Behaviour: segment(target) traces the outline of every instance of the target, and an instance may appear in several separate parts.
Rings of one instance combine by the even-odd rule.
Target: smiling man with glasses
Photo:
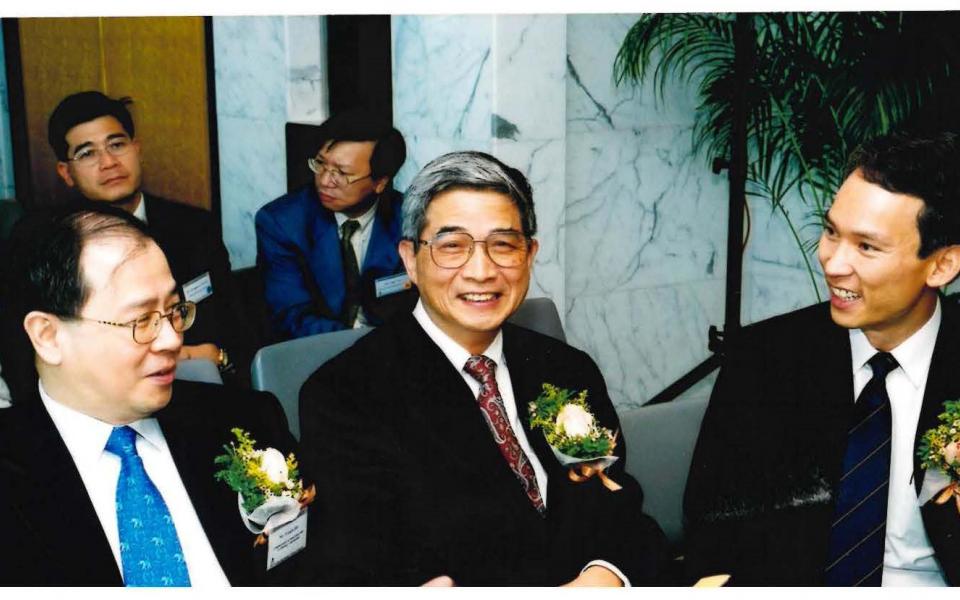
[[[480,152],[455,152],[430,161],[411,183],[405,200],[400,254],[421,298],[413,311],[374,330],[315,372],[302,388],[299,405],[305,459],[325,462],[324,503],[332,515],[324,536],[331,573],[343,584],[415,585],[426,582],[465,585],[651,585],[662,568],[663,537],[656,524],[642,513],[640,485],[624,472],[625,448],[621,440],[614,451],[620,457],[608,472],[623,488],[612,493],[596,478],[575,484],[539,432],[530,429],[527,409],[548,383],[585,393],[596,421],[614,432],[620,426],[601,374],[591,357],[557,340],[505,322],[525,299],[538,246],[532,189],[522,173]]]
[[[402,196],[391,187],[392,179],[405,160],[406,152],[402,134],[365,110],[352,110],[332,117],[318,128],[318,151],[305,162],[314,175],[313,183],[272,201],[259,210],[256,217],[258,259],[276,332],[286,339],[342,329],[381,324],[392,315],[411,308],[415,299],[397,253]]]
[[[246,328],[234,326],[245,317],[231,273],[231,266],[216,223],[208,211],[158,197],[142,190],[141,142],[135,137],[135,124],[127,106],[133,102],[128,98],[112,99],[97,91],[87,91],[70,95],[62,100],[50,115],[48,126],[48,140],[58,159],[57,172],[62,181],[85,200],[108,203],[129,212],[148,225],[165,253],[174,276],[181,286],[185,299],[199,304],[203,315],[187,335],[180,355],[180,359],[205,358],[215,362],[227,378],[245,382],[254,344]]]
[[[8,338],[29,361],[20,366],[32,374],[32,388],[0,416],[0,514],[4,515],[4,537],[10,549],[0,563],[0,585],[53,586],[214,586],[300,583],[302,553],[267,573],[266,549],[250,546],[253,538],[237,514],[237,494],[214,480],[215,458],[232,439],[231,428],[240,427],[256,438],[259,448],[274,447],[284,453],[296,451],[277,400],[267,393],[174,379],[181,345],[199,309],[192,302],[183,301],[162,251],[140,222],[120,209],[99,205],[26,215],[15,231],[3,289],[4,318],[19,326]]]

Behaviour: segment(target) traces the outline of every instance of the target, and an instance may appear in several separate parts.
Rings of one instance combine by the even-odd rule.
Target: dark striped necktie
[[[891,407],[886,385],[886,376],[899,365],[890,353],[878,352],[869,361],[873,375],[858,397],[847,439],[847,448],[843,459],[842,476],[836,491],[836,505],[831,533],[824,583],[831,586],[880,586],[882,577],[891,451]]]
[[[344,222],[341,228],[341,255],[343,267],[345,288],[345,296],[341,316],[341,320],[348,329],[353,328],[360,305],[360,279],[359,264],[351,240],[360,227],[359,221],[351,219]]]

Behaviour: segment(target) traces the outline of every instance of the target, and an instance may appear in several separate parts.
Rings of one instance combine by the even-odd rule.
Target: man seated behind
[[[398,245],[406,270],[421,294],[415,310],[379,327],[313,374],[301,390],[300,407],[303,451],[311,460],[324,462],[327,476],[325,500],[337,518],[323,534],[331,570],[345,583],[412,585],[446,575],[459,585],[649,584],[661,567],[663,536],[656,524],[641,512],[642,495],[638,484],[625,474],[623,441],[615,449],[620,458],[608,474],[624,488],[616,493],[605,488],[597,477],[575,484],[553,454],[542,433],[530,430],[527,409],[546,383],[588,393],[588,402],[600,424],[614,431],[620,427],[599,369],[586,354],[554,339],[504,322],[524,301],[538,244],[531,188],[522,174],[485,153],[460,152],[445,155],[429,163],[412,182],[403,209],[403,239]]]
[[[58,159],[57,173],[67,186],[74,189],[87,200],[112,204],[132,214],[149,226],[152,234],[165,253],[175,280],[182,286],[185,300],[197,303],[202,311],[195,325],[186,334],[180,358],[204,358],[213,361],[223,370],[229,369],[228,377],[247,382],[254,343],[249,337],[243,310],[231,273],[231,266],[217,226],[210,213],[204,210],[161,198],[143,191],[140,141],[135,136],[135,125],[126,104],[132,103],[128,98],[112,99],[97,91],[87,91],[70,95],[62,100],[50,115],[48,126],[48,141]]]
[[[714,388],[692,462],[685,501],[688,530],[687,562],[692,578],[728,572],[734,585],[960,585],[960,515],[953,500],[939,505],[929,500],[950,482],[939,470],[923,471],[916,449],[924,432],[937,425],[944,401],[960,398],[960,380],[957,376],[960,317],[955,306],[939,298],[938,289],[950,283],[960,270],[960,149],[952,134],[929,139],[893,135],[869,141],[858,153],[824,220],[818,252],[831,300],[747,327],[733,340]]]
[[[315,175],[313,184],[274,200],[257,211],[256,222],[258,253],[257,263],[264,279],[265,293],[276,332],[285,339],[368,325],[378,325],[395,312],[411,310],[415,299],[397,252],[402,196],[391,187],[391,180],[406,159],[404,137],[395,128],[380,124],[374,116],[359,109],[334,116],[320,126],[318,137],[320,142],[316,156],[307,160]]]
[[[5,289],[4,305],[22,324],[17,343],[29,349],[40,377],[31,394],[0,413],[0,514],[4,515],[4,557],[0,564],[0,585],[141,586],[218,586],[284,582],[299,569],[295,558],[266,575],[266,551],[252,549],[253,536],[244,526],[238,514],[236,493],[214,478],[214,459],[233,438],[230,428],[243,427],[261,445],[292,452],[294,443],[276,399],[265,393],[173,380],[184,333],[194,321],[196,305],[182,301],[162,251],[137,219],[118,209],[102,207],[83,210],[73,209],[30,215],[21,222]],[[142,487],[134,502],[120,493],[130,485]]]

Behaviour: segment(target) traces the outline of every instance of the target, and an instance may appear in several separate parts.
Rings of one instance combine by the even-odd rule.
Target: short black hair
[[[377,179],[384,176],[391,178],[396,175],[406,158],[406,145],[402,134],[387,121],[385,117],[364,108],[353,108],[333,116],[320,125],[317,136],[318,151],[328,144],[335,144],[341,141],[373,141],[375,145],[370,161],[371,179]]]
[[[75,126],[106,116],[111,116],[117,119],[129,137],[133,139],[135,135],[134,123],[127,106],[133,102],[129,97],[113,99],[98,91],[85,91],[69,95],[61,101],[50,115],[48,122],[48,141],[59,161],[67,161],[68,144],[65,136]]]
[[[960,243],[960,150],[955,133],[944,132],[931,136],[920,136],[906,132],[895,132],[869,140],[854,151],[848,164],[847,176],[858,170],[867,182],[877,185],[892,193],[918,197],[924,204],[917,218],[920,241],[919,256],[924,259],[939,248]]]
[[[14,398],[35,392],[37,376],[33,361],[34,351],[23,327],[23,320],[29,312],[37,310],[68,318],[77,316],[89,298],[91,292],[81,266],[83,248],[93,240],[109,237],[120,237],[132,240],[136,249],[143,248],[154,239],[142,222],[123,210],[101,202],[79,201],[66,206],[38,210],[27,213],[16,225],[9,242],[7,262],[4,266],[2,294],[0,298],[3,344],[3,376],[14,379],[9,381]]]

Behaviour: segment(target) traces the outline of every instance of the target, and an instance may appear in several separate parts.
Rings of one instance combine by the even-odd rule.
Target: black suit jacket
[[[846,444],[846,429],[854,403],[849,331],[833,324],[827,304],[821,304],[746,327],[729,348],[706,412],[691,466],[685,498],[688,537],[687,562],[690,578],[719,573],[732,573],[731,583],[743,585],[821,585],[836,489]],[[916,439],[936,424],[944,401],[960,397],[960,380],[955,374],[960,356],[960,319],[955,308],[944,301],[942,321],[930,367]],[[960,516],[952,502],[941,506],[926,505],[922,511],[925,527],[950,584],[960,585]],[[914,482],[919,495],[924,475],[914,454]]]
[[[4,514],[4,550],[0,566],[0,585],[55,586],[122,586],[122,576],[84,485],[63,441],[38,396],[0,412],[0,514]],[[233,585],[305,583],[304,558],[297,555],[266,573],[266,547],[252,548],[253,535],[245,528],[238,513],[236,493],[212,477],[219,467],[212,461],[234,437],[229,430],[237,426],[249,431],[259,447],[273,446],[283,452],[295,451],[295,442],[287,430],[285,418],[275,398],[267,393],[232,390],[223,386],[177,381],[170,404],[156,415],[184,485],[220,565]]]
[[[371,332],[311,376],[301,391],[300,409],[304,458],[325,464],[324,501],[337,519],[327,523],[321,536],[336,583],[417,585],[444,573],[461,585],[553,585],[572,580],[590,560],[604,559],[620,568],[634,584],[650,583],[662,566],[663,536],[656,524],[641,512],[642,496],[638,484],[623,471],[625,451],[622,442],[616,450],[621,459],[609,472],[625,489],[615,493],[604,488],[596,478],[580,484],[572,483],[540,433],[528,430],[527,405],[537,397],[544,382],[587,391],[593,412],[603,425],[615,430],[620,426],[599,371],[587,355],[555,340],[509,324],[503,325],[504,352],[521,418],[534,451],[548,473],[546,516],[536,512],[495,444],[469,386],[409,313]]]
[[[196,321],[190,329],[184,333],[184,343],[190,345],[211,342],[227,350],[241,382],[246,382],[256,342],[252,333],[254,329],[246,315],[236,284],[233,279],[229,257],[212,214],[205,210],[143,193],[148,227],[165,253],[174,279],[182,286],[205,273],[209,273],[214,293],[199,303]]]

